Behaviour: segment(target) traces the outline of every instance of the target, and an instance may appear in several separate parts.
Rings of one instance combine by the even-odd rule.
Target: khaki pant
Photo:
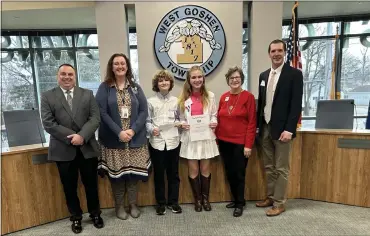
[[[292,141],[287,142],[283,142],[278,140],[272,140],[270,133],[270,125],[264,123],[262,134],[262,138],[260,142],[263,161],[267,178],[267,197],[272,199],[274,201],[274,205],[277,206],[286,203],[286,193],[290,168],[289,158],[290,154],[291,146]]]

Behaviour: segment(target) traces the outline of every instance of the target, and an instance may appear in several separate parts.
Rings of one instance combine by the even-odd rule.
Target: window
[[[342,99],[355,99],[355,111],[354,128],[364,128],[370,97],[370,17],[368,19],[353,21],[348,21],[344,19],[338,22],[338,18],[332,21],[328,20],[324,21],[316,20],[299,20],[299,33],[300,47],[302,58],[302,71],[304,79],[304,92],[302,104],[303,113],[302,122],[302,127],[314,127],[315,123],[317,101],[330,98],[333,60],[336,59],[336,70],[334,74],[336,79],[336,92],[340,92]],[[283,23],[282,36],[286,41],[290,32],[289,21]],[[338,46],[335,50],[335,36],[338,30],[339,37],[337,43]]]
[[[57,85],[56,72],[61,63],[68,63],[74,66],[77,71],[77,82],[80,87],[91,89],[95,94],[101,82],[98,45],[98,41],[96,32],[87,32],[82,31],[76,32],[65,32],[46,31],[42,32],[3,32],[1,38],[2,52],[1,50],[2,78],[1,82],[2,87],[1,96],[2,101],[1,120],[1,144],[3,148],[8,146],[5,124],[4,126],[2,111],[39,108],[41,94]],[[48,140],[48,133],[46,137]]]
[[[99,53],[98,49],[78,49],[76,53],[77,55],[77,64],[78,78],[79,86],[85,88],[92,90],[94,94],[95,95],[100,85],[101,81],[100,70],[99,57]]]
[[[328,99],[330,93],[331,67],[331,63],[333,59],[334,40],[330,39],[323,39],[313,40],[309,39],[300,41],[300,46],[305,49],[301,51],[302,59],[302,71],[304,79],[303,92],[303,100],[302,102],[303,116],[315,116],[316,113],[317,101],[323,99]]]
[[[132,67],[133,73],[135,80],[135,81],[139,83],[139,76],[138,71],[139,73],[138,62],[138,50],[136,49],[130,49],[130,60]]]
[[[130,55],[129,55],[132,68],[135,81],[136,81],[138,84],[140,80],[139,77],[138,53],[137,44],[137,35],[134,29],[133,31],[133,28],[129,34],[129,51]]]
[[[3,111],[30,109],[36,107],[36,99],[34,87],[35,82],[32,75],[31,56],[28,47],[29,46],[27,37],[19,36],[2,36],[1,67],[1,143],[1,147],[8,147],[8,142],[3,117]]]
[[[356,104],[355,111],[355,116],[367,116],[368,112],[368,107],[370,99],[370,21],[357,21],[355,22],[345,22],[344,25],[343,49],[342,58],[342,68],[340,78],[340,86],[341,96],[350,99],[354,99]]]
[[[32,48],[65,48],[72,47],[72,36],[33,36],[32,39]]]
[[[303,119],[306,116],[315,116],[316,113],[317,101],[323,99],[328,99],[330,94],[331,84],[331,77],[332,63],[334,56],[334,43],[336,26],[340,24],[336,22],[325,22],[321,23],[299,24],[299,34],[300,42],[299,40],[301,54],[302,66],[302,71],[304,79],[302,110]],[[282,33],[283,37],[288,37],[290,32],[290,26],[283,26]]]
[[[29,109],[36,107],[34,84],[30,60],[30,56],[29,51],[2,51],[2,78],[1,82],[2,88],[1,93],[2,107],[2,111],[16,110]]]
[[[242,45],[242,69],[245,77],[243,87],[243,89],[247,90],[248,88],[248,28],[243,28]]]

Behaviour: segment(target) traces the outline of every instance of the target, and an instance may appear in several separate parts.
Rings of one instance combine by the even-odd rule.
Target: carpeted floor
[[[222,203],[212,204],[213,210],[210,212],[195,212],[191,204],[182,205],[183,209],[183,214],[173,214],[168,208],[165,216],[156,216],[154,207],[141,207],[142,215],[136,219],[130,218],[124,221],[117,219],[114,215],[114,209],[104,209],[102,216],[105,221],[105,227],[99,230],[94,227],[88,218],[88,214],[84,214],[83,227],[83,231],[80,235],[137,235],[141,236],[152,235],[170,236],[177,235],[192,235],[196,236],[203,235],[244,235],[353,235],[370,235],[370,208],[357,207],[316,201],[296,199],[288,200],[288,207],[286,212],[279,216],[275,217],[267,217],[263,209],[254,207],[255,202],[248,202],[247,206],[242,217],[236,218],[232,216],[232,209],[225,209],[226,203]],[[75,235],[70,228],[71,222],[67,219],[58,221],[7,235],[25,235],[29,236],[34,235]]]

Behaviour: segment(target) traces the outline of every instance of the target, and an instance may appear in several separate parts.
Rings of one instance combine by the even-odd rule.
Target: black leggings
[[[244,144],[236,144],[219,140],[218,141],[220,154],[224,162],[227,177],[230,187],[231,191],[236,207],[241,207],[245,206],[244,190],[245,188],[245,180],[246,168],[248,163],[248,159],[244,155]]]

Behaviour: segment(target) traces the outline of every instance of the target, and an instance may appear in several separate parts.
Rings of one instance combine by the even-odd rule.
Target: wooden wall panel
[[[302,149],[301,197],[302,198],[361,206],[370,207],[369,187],[370,171],[370,151],[367,149],[351,149],[337,148],[338,138],[366,139],[370,139],[370,136],[341,135],[319,134],[305,134],[303,138]]]
[[[343,149],[337,148],[337,138],[349,138],[370,139],[370,135],[347,135],[343,133],[331,134],[327,132],[316,133],[312,132],[306,133],[299,133],[293,143],[290,159],[291,170],[290,174],[287,194],[288,198],[302,198],[370,207],[370,151],[366,149]],[[69,216],[57,168],[54,163],[32,165],[32,155],[37,154],[47,153],[47,148],[24,151],[20,151],[3,155],[1,159],[2,165],[2,214],[2,234],[12,232],[64,218]],[[245,196],[247,200],[259,200],[265,198],[265,178],[263,163],[256,150],[254,149],[248,163],[246,178]],[[210,202],[222,202],[231,200],[230,188],[226,179],[222,158],[218,157],[211,160],[211,170],[212,174],[210,196]],[[188,179],[188,168],[186,160],[180,159],[179,169],[180,183],[179,203],[193,203],[193,196]],[[138,206],[155,205],[153,173],[151,173],[148,182],[139,182]],[[108,178],[98,177],[100,203],[102,208],[114,208],[114,200]],[[79,180],[78,192],[83,210],[87,210],[84,188]]]
[[[302,139],[302,134],[298,133],[296,138],[294,139],[291,150],[290,157],[290,173],[288,181],[289,181],[288,185],[287,196],[289,198],[298,198],[300,197],[301,179],[301,167]]]
[[[1,160],[2,162],[2,233],[5,233],[45,223],[63,218],[68,214],[67,209],[64,205],[64,198],[63,193],[59,179],[57,168],[51,164],[39,165],[32,165],[31,151],[27,153],[22,153],[6,156],[2,156]],[[48,151],[38,151],[34,154],[46,153]]]
[[[34,151],[24,152],[20,152],[4,155],[1,160],[2,162],[2,233],[7,233],[61,219],[69,216],[68,210],[65,203],[65,199],[56,164],[52,163],[37,165],[32,165],[32,155],[47,153],[47,149]],[[231,200],[231,196],[229,186],[225,174],[222,158],[218,157],[211,160],[211,166],[212,176],[211,181],[210,202],[222,202]],[[261,168],[259,160],[255,157],[255,149],[247,167],[246,186],[246,199],[258,200],[264,198],[264,188],[263,171]],[[186,159],[180,159],[179,169],[180,181],[179,203],[193,203],[193,196],[188,179],[188,168]],[[154,193],[154,187],[153,174],[151,173],[148,182],[139,182],[138,191],[138,205],[143,206],[156,204]],[[107,177],[102,178],[98,176],[99,188],[99,195],[101,208],[110,208],[114,207],[114,199],[111,191],[111,187]],[[78,194],[82,209],[87,213],[87,206],[84,188],[79,179],[78,188]]]

